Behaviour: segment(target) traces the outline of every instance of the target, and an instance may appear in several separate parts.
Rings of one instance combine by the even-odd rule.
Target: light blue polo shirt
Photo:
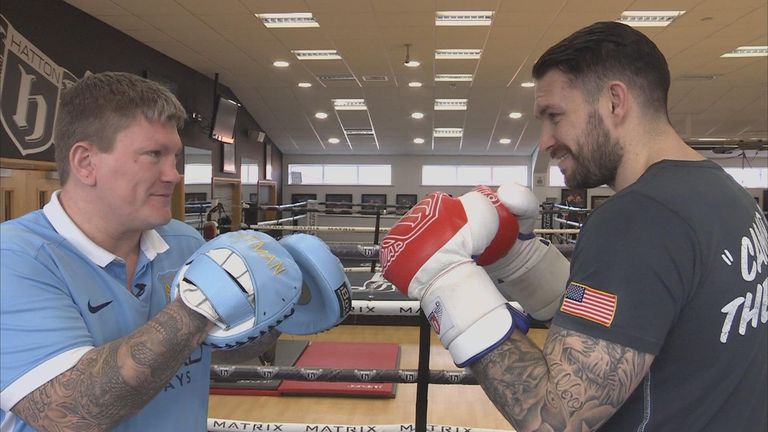
[[[185,260],[205,242],[195,229],[177,220],[156,229],[144,232],[141,238],[141,249],[130,292],[125,286],[126,270],[125,261],[92,242],[72,221],[61,206],[56,192],[46,207],[0,225],[0,431],[30,431],[34,430],[9,411],[17,402],[36,388],[75,365],[85,352],[131,333],[155,316],[169,301],[169,288],[175,274]],[[164,389],[139,412],[119,425],[115,431],[206,431],[210,365],[209,347],[199,347],[185,362]]]

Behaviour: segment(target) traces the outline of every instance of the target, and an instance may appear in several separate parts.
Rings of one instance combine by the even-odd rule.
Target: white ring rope
[[[418,316],[420,312],[420,304],[418,300],[352,300],[352,308],[350,312],[351,315],[364,315],[368,316],[372,315],[381,316]]]
[[[280,423],[275,422],[265,423],[226,419],[209,418],[207,424],[208,432],[256,431],[263,432],[415,432],[415,424],[366,425],[320,424]],[[478,428],[462,426],[452,426],[432,424],[427,424],[426,432],[513,432],[510,430]]]
[[[376,232],[376,228],[366,227],[353,227],[331,226],[293,226],[271,225],[259,225],[250,225],[250,229],[275,230],[300,231],[321,231],[336,232],[371,233]],[[581,231],[578,229],[534,229],[534,234],[560,233],[565,234],[577,234]],[[383,233],[388,232],[390,228],[386,227],[380,227],[378,232]]]
[[[371,273],[370,266],[366,266],[368,267],[345,267],[344,270],[345,273]],[[381,268],[377,266],[375,269],[377,271],[381,271]]]
[[[251,225],[251,228],[263,226],[261,225],[269,225],[278,224],[291,221],[298,220],[306,218],[306,215],[299,215],[297,216],[267,221],[258,222],[256,225]]]
[[[552,219],[557,222],[562,223],[566,225],[573,226],[582,227],[582,224],[574,221],[570,221],[560,218],[555,217],[555,218]]]

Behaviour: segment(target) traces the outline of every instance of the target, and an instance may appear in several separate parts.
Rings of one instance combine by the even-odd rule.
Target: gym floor
[[[397,384],[395,398],[380,399],[340,397],[288,396],[250,396],[210,395],[209,418],[240,420],[255,422],[274,423],[369,425],[415,423],[416,384]],[[503,418],[477,385],[440,385],[430,384],[429,389],[427,422],[431,424],[493,429],[514,430],[510,424]],[[341,325],[325,333],[311,336],[282,335],[283,340],[294,340],[349,342],[378,342],[399,343],[401,350],[399,369],[417,369],[418,363],[419,327],[410,326]],[[446,350],[442,347],[436,336],[431,335],[430,368],[434,370],[457,370]],[[532,329],[529,335],[541,347],[546,337],[546,330]]]

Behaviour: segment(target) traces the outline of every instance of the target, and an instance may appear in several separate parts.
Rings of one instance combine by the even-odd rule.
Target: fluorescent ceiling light
[[[328,114],[324,112],[317,112],[316,114],[315,112],[315,117],[319,119],[326,119],[328,116]]]
[[[349,136],[374,136],[374,132],[372,129],[362,128],[345,128],[344,133]]]
[[[337,144],[341,141],[337,138],[329,138],[328,141],[328,143],[333,144]]]
[[[414,119],[422,119],[424,116],[424,114],[420,112],[415,112],[411,114],[411,117]]]
[[[433,133],[434,137],[441,137],[445,138],[456,137],[462,137],[463,133],[463,128],[434,128]]]
[[[527,88],[531,88],[535,86],[535,83],[531,81],[527,81],[520,84],[521,87]]]
[[[518,112],[510,112],[509,114],[509,118],[516,119],[518,119],[522,117],[522,113]]]
[[[297,85],[298,87],[303,88],[308,88],[312,87],[312,84],[309,82],[299,82]]]
[[[319,27],[319,25],[311,13],[305,12],[299,13],[275,13],[255,14],[267,28],[291,28],[314,27]]]
[[[511,143],[511,139],[507,138],[501,138],[500,140],[499,138],[499,143],[504,145],[509,144]]]
[[[473,79],[473,74],[465,74],[435,74],[435,81],[457,82],[472,81]]]
[[[701,141],[718,142],[727,141],[727,139],[725,138],[697,138],[697,141]]]
[[[333,103],[334,109],[339,110],[368,110],[364,99],[332,99]]]
[[[273,62],[273,66],[284,68],[282,67],[287,67],[290,65],[289,62],[280,60]]]
[[[424,139],[422,138],[414,138],[413,141],[416,144],[422,144],[424,143]]]
[[[422,87],[422,83],[417,81],[413,81],[408,83],[408,86],[414,88]]]
[[[492,19],[494,12],[492,11],[439,11],[436,13],[435,24],[437,26],[487,26],[491,25]]]
[[[482,49],[439,49],[435,51],[435,59],[479,59],[482,53]]]
[[[624,11],[617,21],[633,27],[663,27],[669,25],[677,18],[685,13],[685,11]]]
[[[741,46],[732,51],[731,51],[720,56],[725,58],[732,57],[761,57],[768,56],[768,46]]]
[[[467,99],[435,99],[434,108],[436,110],[467,110]]]
[[[331,50],[293,50],[291,51],[298,59],[303,60],[330,60],[341,59],[341,56],[339,55],[337,50],[329,49]]]

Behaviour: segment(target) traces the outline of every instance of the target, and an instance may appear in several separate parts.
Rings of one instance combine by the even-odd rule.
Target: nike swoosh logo
[[[108,301],[104,303],[96,305],[92,305],[89,299],[88,305],[88,309],[90,313],[94,314],[98,312],[108,306],[112,303],[112,301]]]

